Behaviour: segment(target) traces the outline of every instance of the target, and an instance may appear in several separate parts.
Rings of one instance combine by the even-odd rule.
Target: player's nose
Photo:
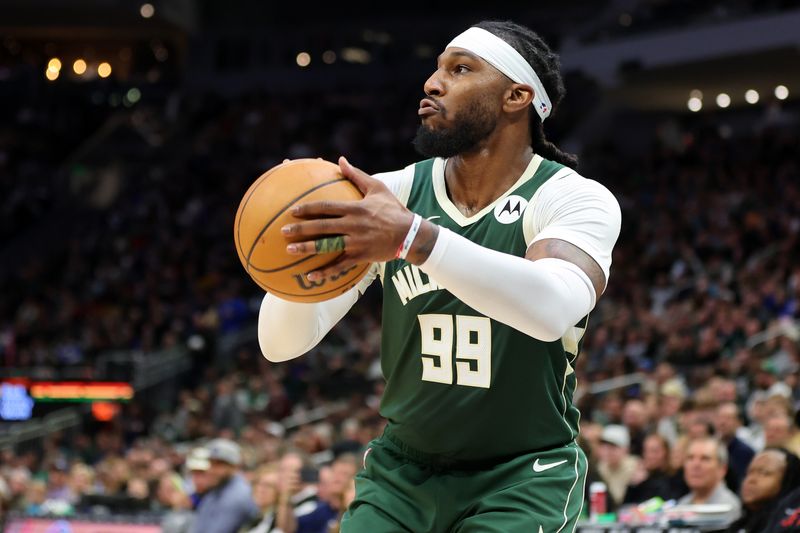
[[[439,75],[437,70],[428,78],[424,84],[423,89],[427,96],[442,96],[445,91],[444,86]]]

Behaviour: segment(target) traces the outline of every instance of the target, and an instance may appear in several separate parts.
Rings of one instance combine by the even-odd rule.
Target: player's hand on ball
[[[308,278],[312,281],[334,275],[355,265],[367,262],[380,262],[394,259],[398,249],[410,227],[414,214],[400,203],[385,184],[351,165],[343,156],[338,162],[343,175],[355,184],[364,195],[363,200],[352,202],[323,201],[306,203],[293,208],[292,214],[306,221],[287,225],[282,228],[283,235],[298,240],[287,246],[287,253],[298,255],[308,255],[345,250],[341,256],[323,269],[309,273]]]

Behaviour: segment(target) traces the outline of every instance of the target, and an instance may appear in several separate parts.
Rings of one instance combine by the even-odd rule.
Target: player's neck
[[[518,180],[529,164],[533,155],[532,148],[515,142],[505,143],[490,139],[488,143],[471,153],[461,154],[448,159],[445,171],[445,180],[451,201],[465,216],[470,216],[478,212],[502,195]]]

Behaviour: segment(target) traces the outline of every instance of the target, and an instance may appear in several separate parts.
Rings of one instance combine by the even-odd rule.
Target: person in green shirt
[[[576,173],[577,160],[545,139],[542,122],[554,112],[565,94],[557,54],[532,30],[512,22],[484,21],[456,36],[438,57],[435,71],[426,82],[418,113],[422,122],[413,143],[425,159],[400,170],[369,176],[340,157],[341,173],[359,187],[366,197],[358,202],[313,202],[296,207],[293,214],[306,220],[283,227],[289,253],[304,256],[335,245],[345,252],[325,268],[308,274],[309,280],[319,284],[356,264],[373,263],[370,274],[346,294],[320,304],[292,304],[267,293],[259,314],[259,339],[263,353],[270,361],[285,361],[309,351],[347,312],[376,277],[383,284],[382,369],[386,385],[379,412],[389,421],[382,436],[369,445],[356,481],[356,496],[342,520],[341,532],[542,532],[573,531],[582,508],[587,461],[577,442],[579,413],[571,399],[576,386],[574,367],[591,310],[607,285],[613,248],[622,225],[619,203],[603,185]]]

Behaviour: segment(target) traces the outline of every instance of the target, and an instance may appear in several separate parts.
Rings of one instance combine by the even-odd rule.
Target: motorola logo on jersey
[[[523,197],[515,195],[511,195],[499,202],[494,209],[494,217],[501,223],[506,224],[510,224],[518,220],[522,215],[527,205],[528,201]]]

